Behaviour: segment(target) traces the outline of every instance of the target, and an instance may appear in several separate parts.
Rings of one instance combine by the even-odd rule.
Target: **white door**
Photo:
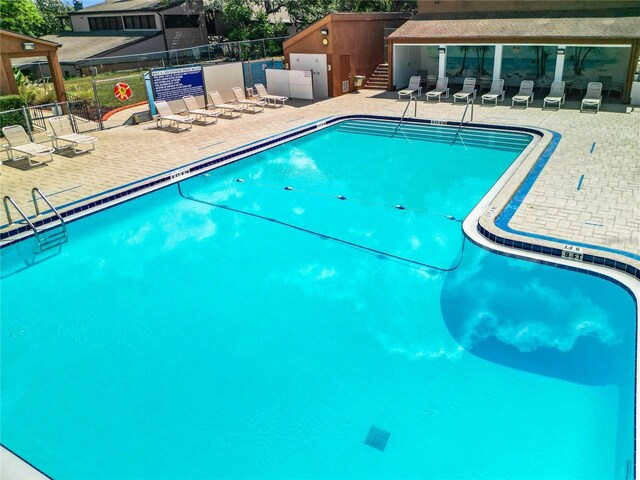
[[[290,56],[290,70],[300,70],[313,71],[313,90],[314,98],[328,98],[327,58],[325,54],[292,54]]]

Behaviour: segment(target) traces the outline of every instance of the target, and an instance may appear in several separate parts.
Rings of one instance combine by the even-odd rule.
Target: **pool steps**
[[[495,132],[467,127],[457,133],[455,128],[443,126],[435,126],[415,125],[403,123],[399,132],[394,135],[411,140],[418,140],[454,144],[460,137],[465,145],[497,149],[506,151],[521,152],[532,140],[527,136],[516,136],[509,133]],[[352,133],[392,137],[398,126],[397,122],[393,123],[358,121],[350,121],[339,124],[337,130]]]

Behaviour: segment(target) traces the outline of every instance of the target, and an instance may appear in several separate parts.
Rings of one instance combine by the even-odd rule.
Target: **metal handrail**
[[[464,145],[464,141],[460,135],[460,131],[462,130],[464,121],[470,104],[471,108],[470,120],[472,123],[473,119],[473,99],[470,95],[467,99],[467,102],[461,119],[457,130],[453,140],[452,144],[455,143],[456,139],[459,137],[466,149],[466,145]]]
[[[37,229],[27,216],[11,197],[6,194],[3,199],[3,203],[5,212],[10,226],[13,222],[10,213],[8,202],[17,210],[20,215],[34,232],[35,237],[38,244],[39,244],[39,233]]]
[[[412,100],[414,100],[414,106],[415,104],[414,113],[414,117],[417,117],[417,97],[412,96],[407,104],[403,113],[392,135],[393,137],[397,131],[400,127],[405,117]]]
[[[34,187],[31,192],[34,205],[37,216],[41,214],[37,201],[35,194],[38,193],[41,199],[45,201],[45,202],[54,213],[57,218],[63,223],[65,223],[57,209],[53,206],[45,195],[41,191],[38,187]]]

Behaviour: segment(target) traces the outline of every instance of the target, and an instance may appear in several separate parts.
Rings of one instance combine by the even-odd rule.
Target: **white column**
[[[438,46],[439,54],[439,67],[438,76],[439,78],[446,77],[447,50],[445,45],[440,45]]]
[[[493,68],[493,80],[499,80],[501,77],[501,68],[503,52],[503,45],[502,44],[498,45],[495,45],[494,67]]]
[[[398,51],[397,46],[394,42],[392,52],[392,60],[393,58],[392,66],[392,71],[390,72],[391,76],[391,84],[393,90],[395,88],[396,80],[398,76],[397,71],[398,73],[398,67],[400,60],[398,56]]]
[[[565,57],[565,53],[558,53],[556,59],[556,66],[555,70],[554,81],[562,81],[563,75],[564,63]],[[566,45],[560,45],[556,48],[564,50],[562,51],[566,53]]]

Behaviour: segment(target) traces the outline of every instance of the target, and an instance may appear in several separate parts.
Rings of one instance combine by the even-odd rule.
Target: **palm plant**
[[[460,69],[456,74],[457,76],[462,75],[466,67],[467,54],[471,47],[469,46],[457,46],[459,47],[455,47],[463,53],[463,57],[462,62]]]
[[[487,46],[476,46],[475,49],[478,68],[480,75],[484,75],[488,73],[485,69],[485,62],[486,54],[491,51],[491,47]]]
[[[572,63],[573,71],[576,76],[581,76],[584,71],[585,67],[585,62],[589,54],[600,55],[604,52],[602,50],[600,47],[572,47],[573,53],[569,57],[570,62]]]

